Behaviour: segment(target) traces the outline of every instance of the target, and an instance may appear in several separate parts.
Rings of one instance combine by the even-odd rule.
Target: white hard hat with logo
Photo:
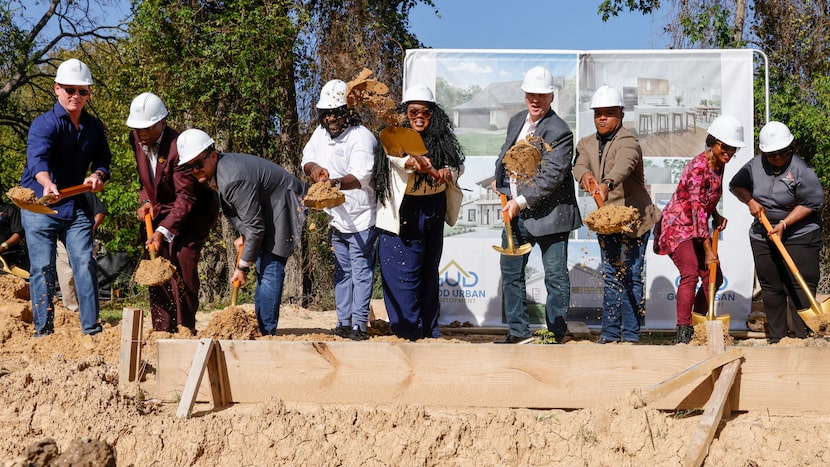
[[[92,85],[93,81],[89,67],[82,61],[72,58],[61,63],[58,68],[54,79],[56,83],[64,85]]]
[[[161,99],[153,93],[145,92],[134,98],[130,106],[130,112],[126,124],[128,127],[136,129],[144,129],[150,127],[167,116],[168,112]]]
[[[593,109],[611,107],[624,107],[622,96],[616,89],[606,85],[604,85],[597,89],[594,93],[590,104],[590,108]]]
[[[764,153],[774,152],[788,147],[794,139],[794,136],[786,125],[777,121],[771,121],[762,127],[759,134],[759,149]]]
[[[179,155],[179,165],[185,164],[193,160],[204,151],[215,143],[213,139],[203,131],[198,129],[187,129],[178,136],[176,144]]]
[[[338,79],[327,81],[323,87],[316,107],[319,109],[335,109],[346,105],[347,84],[343,81]]]
[[[402,100],[402,103],[406,103],[416,101],[432,103],[435,103],[434,93],[425,83],[416,83],[405,90]]]
[[[522,82],[521,88],[525,93],[538,94],[550,94],[554,92],[554,83],[552,74],[545,68],[541,66],[536,66],[527,71]]]
[[[745,147],[744,138],[744,128],[740,121],[735,117],[731,115],[721,115],[714,119],[706,132],[727,145],[739,148]]]

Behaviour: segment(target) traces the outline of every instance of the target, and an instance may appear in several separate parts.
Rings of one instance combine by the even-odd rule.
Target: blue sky
[[[626,12],[603,23],[597,9],[602,0],[433,0],[441,17],[437,17],[431,8],[420,5],[414,9],[410,17],[410,26],[421,42],[430,48],[502,49],[608,50],[665,48],[665,39],[661,38],[660,33],[664,20],[659,12],[652,16]]]

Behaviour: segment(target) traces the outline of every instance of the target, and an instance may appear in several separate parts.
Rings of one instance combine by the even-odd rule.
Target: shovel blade
[[[15,205],[22,209],[32,212],[40,214],[57,214],[57,211],[49,207],[49,206],[37,203],[26,203],[16,200],[12,199]]]
[[[397,126],[390,126],[381,131],[381,144],[388,155],[401,157],[405,154],[416,156],[420,156],[424,155],[428,152],[420,135],[415,131],[408,128]]]
[[[500,246],[492,245],[493,249],[501,254],[508,256],[522,256],[529,253],[532,249],[532,245],[528,243],[511,250],[510,248],[504,248]]]
[[[817,303],[818,309],[809,308],[797,311],[801,318],[810,329],[815,332],[826,332],[826,329],[822,330],[822,323],[817,319],[821,316],[830,313],[830,299],[827,299],[819,303]]]

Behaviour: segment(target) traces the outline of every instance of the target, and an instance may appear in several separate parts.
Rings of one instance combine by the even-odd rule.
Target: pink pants
[[[681,243],[669,256],[680,272],[680,279],[676,294],[677,326],[692,325],[692,311],[705,316],[708,310],[708,301],[709,271],[705,263],[705,252],[702,239],[691,239]],[[716,279],[716,287],[720,287],[723,282],[722,270],[718,264]],[[699,277],[701,282],[700,287],[696,289]]]

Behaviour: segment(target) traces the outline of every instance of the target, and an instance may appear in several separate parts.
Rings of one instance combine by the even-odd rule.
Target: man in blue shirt
[[[100,333],[98,291],[96,284],[97,266],[93,256],[92,213],[85,197],[60,198],[59,190],[76,185],[89,184],[92,192],[100,192],[109,176],[112,156],[106,139],[102,122],[88,113],[84,108],[90,97],[90,87],[93,83],[90,71],[86,64],[76,59],[68,59],[58,67],[54,88],[58,101],[54,107],[35,119],[29,128],[26,165],[21,178],[21,186],[32,189],[37,197],[49,194],[58,195],[51,206],[58,214],[46,215],[22,210],[21,219],[26,235],[30,261],[30,292],[36,338],[54,333],[54,300],[56,276],[55,261],[57,240],[63,241],[68,251],[77,289],[82,333],[91,335]]]

